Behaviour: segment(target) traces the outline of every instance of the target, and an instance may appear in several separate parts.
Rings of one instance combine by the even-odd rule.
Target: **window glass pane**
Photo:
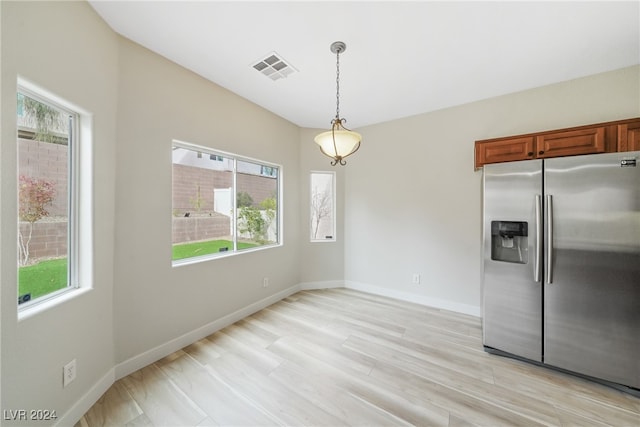
[[[260,164],[242,160],[237,160],[237,223],[239,249],[278,243],[278,208],[277,204],[278,196],[278,171],[276,167],[265,166]]]
[[[177,260],[233,250],[233,226],[232,222],[233,202],[233,159],[220,156],[203,156],[201,152],[173,146],[173,222],[172,226],[173,260]]]
[[[312,172],[310,177],[311,187],[311,225],[310,229],[311,233],[311,241],[335,241],[335,173],[331,172]]]
[[[18,274],[19,304],[47,296],[68,287],[70,283],[68,263],[70,189],[71,169],[70,148],[72,144],[70,137],[69,124],[73,115],[43,100],[24,93],[19,93],[17,122],[18,130]]]
[[[173,148],[173,194],[172,231],[173,261],[177,261],[200,257],[210,258],[215,256],[279,243],[279,167],[237,158],[230,154],[217,153],[201,147],[175,141]]]
[[[18,92],[17,97],[17,113],[19,124],[22,117],[24,114],[24,95]]]

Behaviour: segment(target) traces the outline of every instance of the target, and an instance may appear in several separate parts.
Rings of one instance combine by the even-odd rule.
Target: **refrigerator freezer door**
[[[545,192],[553,201],[552,210],[546,210],[553,224],[553,233],[544,245],[553,247],[553,256],[544,265],[552,279],[550,284],[545,273],[544,298],[544,363],[554,366],[640,389],[640,152],[628,152],[560,158],[545,160]]]
[[[538,250],[541,246],[539,228],[535,213],[541,211],[542,177],[542,162],[537,160],[519,162],[485,165],[483,177],[484,204],[483,209],[483,342],[486,346],[532,360],[541,361],[542,347],[542,283],[535,282],[541,277]]]

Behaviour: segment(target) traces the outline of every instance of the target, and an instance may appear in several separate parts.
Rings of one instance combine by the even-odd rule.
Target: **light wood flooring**
[[[75,426],[199,426],[222,425],[251,426],[279,425],[300,426],[447,426],[454,427],[515,425],[524,426],[640,426],[640,398],[579,378],[522,362],[484,353],[481,339],[481,322],[477,318],[345,289],[330,289],[297,293],[116,382],[83,417]]]

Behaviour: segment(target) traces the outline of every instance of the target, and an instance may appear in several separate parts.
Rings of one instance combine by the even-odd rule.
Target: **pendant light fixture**
[[[336,54],[336,116],[331,122],[332,126],[331,130],[322,133],[316,136],[314,140],[319,146],[322,153],[334,160],[330,163],[333,167],[337,164],[344,165],[346,164],[345,158],[358,150],[362,139],[361,135],[344,127],[345,119],[339,117],[339,71],[339,62],[340,54],[346,50],[346,44],[340,41],[336,41],[330,45],[330,51]]]

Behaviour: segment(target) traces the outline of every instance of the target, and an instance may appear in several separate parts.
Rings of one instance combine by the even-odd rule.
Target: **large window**
[[[23,308],[53,297],[78,286],[77,238],[78,228],[77,194],[78,166],[76,133],[79,115],[34,89],[19,85],[17,97],[18,209],[18,304]]]
[[[310,178],[311,188],[311,202],[310,209],[311,213],[310,224],[310,238],[312,242],[320,242],[335,241],[335,172],[311,172]]]
[[[281,168],[277,165],[257,160],[245,158],[174,140],[172,148],[173,183],[172,188],[172,259],[175,266],[191,260],[208,259],[233,253],[277,245],[281,242],[280,185]]]

